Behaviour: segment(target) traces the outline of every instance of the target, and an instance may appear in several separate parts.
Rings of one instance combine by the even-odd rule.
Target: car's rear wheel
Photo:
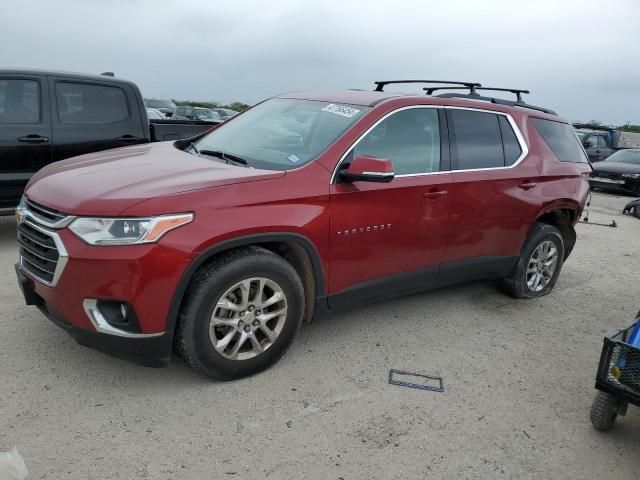
[[[304,294],[301,280],[294,268],[283,258],[263,248],[252,247],[232,252],[216,260],[196,275],[188,292],[177,330],[177,341],[178,351],[192,368],[210,377],[221,380],[236,379],[257,373],[271,366],[283,355],[293,339],[302,321],[304,309]]]
[[[554,226],[542,223],[537,223],[525,242],[517,264],[509,275],[500,282],[501,289],[509,295],[515,298],[533,298],[542,296],[551,292],[554,287],[561,270],[564,258],[564,242],[558,229]]]

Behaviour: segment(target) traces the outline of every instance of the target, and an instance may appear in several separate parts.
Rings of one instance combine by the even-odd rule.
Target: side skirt
[[[360,306],[368,303],[382,301],[401,296],[480,279],[496,279],[506,276],[518,262],[518,256],[482,256],[449,263],[371,280],[361,283],[337,293],[329,295],[326,299],[326,310],[321,299],[317,299],[316,309],[314,317],[323,317],[327,315],[347,308]]]

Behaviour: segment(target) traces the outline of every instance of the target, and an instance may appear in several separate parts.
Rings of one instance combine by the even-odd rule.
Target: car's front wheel
[[[176,339],[179,352],[191,367],[197,371],[218,380],[232,380],[257,373],[271,366],[283,355],[293,339],[302,321],[304,309],[304,293],[301,279],[290,263],[268,250],[258,247],[250,247],[229,253],[211,263],[196,275],[187,294],[186,301],[180,316]]]
[[[501,281],[501,289],[509,295],[515,298],[533,298],[542,296],[551,292],[554,287],[562,268],[564,257],[564,243],[560,231],[554,226],[543,223],[537,223],[524,244],[518,262],[510,274]]]

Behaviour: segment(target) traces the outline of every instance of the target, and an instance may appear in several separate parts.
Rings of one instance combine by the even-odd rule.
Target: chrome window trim
[[[392,177],[394,176],[394,172],[377,172],[369,171],[365,171],[361,174],[366,175],[380,177]]]
[[[121,337],[138,339],[143,338],[148,338],[162,336],[166,332],[148,333],[133,333],[114,327],[108,323],[98,308],[96,299],[87,298],[83,302],[83,307],[89,319],[97,332]]]
[[[335,184],[336,177],[340,166],[346,158],[364,137],[365,137],[384,120],[395,113],[405,110],[420,108],[469,110],[505,116],[515,134],[521,149],[521,154],[512,165],[499,167],[491,167],[474,169],[446,170],[434,172],[430,172],[396,175],[395,178],[413,177],[430,175],[449,174],[461,172],[489,171],[496,170],[504,170],[514,168],[517,166],[528,156],[529,150],[523,135],[512,116],[507,113],[493,110],[471,107],[466,107],[435,105],[411,105],[396,109],[389,112],[382,117],[357,138],[340,158],[334,169],[331,177],[330,184]]]
[[[42,227],[34,223],[28,218],[23,218],[22,222],[26,223],[31,227],[52,238],[57,248],[59,257],[51,282],[49,282],[39,277],[26,269],[23,265],[23,256],[20,254],[19,261],[20,270],[29,277],[49,287],[55,287],[66,266],[68,259],[68,254],[64,245],[58,233]]]

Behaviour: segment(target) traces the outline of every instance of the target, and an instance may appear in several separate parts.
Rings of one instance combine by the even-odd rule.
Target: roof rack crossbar
[[[496,104],[512,106],[517,106],[534,110],[554,115],[558,114],[550,109],[533,105],[523,102],[506,100],[498,98],[457,93],[450,93],[439,94],[437,97],[444,98],[467,98],[469,99],[487,101]]]
[[[529,94],[530,90],[518,89],[491,87],[475,87],[474,92],[470,92],[471,95],[475,94],[475,90],[500,91],[509,92],[515,94],[517,102],[525,103],[522,98],[521,94]],[[422,89],[426,91],[426,95],[432,95],[433,92],[439,90],[462,90],[467,88],[465,87],[458,87],[440,86],[435,87],[426,87]]]
[[[376,86],[375,91],[382,92],[385,86],[390,84],[411,83],[433,83],[440,84],[461,85],[466,87],[473,93],[476,87],[480,87],[482,84],[475,82],[469,82],[438,80],[391,80],[387,81],[376,81],[374,82]]]

